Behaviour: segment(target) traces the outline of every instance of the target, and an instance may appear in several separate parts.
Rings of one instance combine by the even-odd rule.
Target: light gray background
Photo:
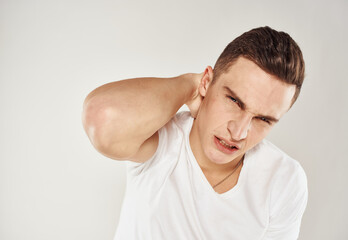
[[[242,33],[255,27],[268,25],[276,29],[288,32],[298,43],[302,49],[307,66],[306,79],[298,102],[275,128],[268,138],[301,163],[307,174],[309,186],[309,200],[302,224],[300,239],[307,240],[348,239],[348,229],[346,225],[348,196],[347,183],[347,137],[348,129],[347,96],[347,23],[348,1],[276,1],[172,1],[48,0],[1,0],[0,5],[0,114],[0,240],[81,240],[112,239],[117,225],[126,183],[124,163],[111,160],[99,154],[91,145],[83,130],[81,122],[82,103],[87,94],[95,88],[107,82],[131,77],[150,76],[173,76],[188,72],[202,72],[207,65],[213,65],[219,54],[230,41]]]

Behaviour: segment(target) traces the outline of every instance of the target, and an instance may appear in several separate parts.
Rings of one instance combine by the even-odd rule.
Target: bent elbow
[[[107,115],[110,114],[104,105],[99,101],[94,98],[90,99],[86,99],[83,105],[82,118],[82,123],[85,131],[90,140],[91,140],[92,144],[98,140],[97,138],[102,129],[105,124],[105,122],[108,117]]]
[[[96,99],[90,99],[84,103],[82,115],[82,121],[84,129],[91,143],[96,150],[100,153],[109,158],[116,160],[127,160],[137,152],[137,148],[136,144],[128,143],[126,139],[123,135],[123,130],[122,126],[116,126],[120,121],[117,120],[117,114],[115,108],[111,108],[106,105],[104,101]]]

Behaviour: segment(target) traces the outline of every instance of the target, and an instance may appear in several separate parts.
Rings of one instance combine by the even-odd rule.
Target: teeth
[[[223,140],[220,140],[220,144],[221,142],[224,146],[232,149],[235,148],[235,147],[228,144]]]

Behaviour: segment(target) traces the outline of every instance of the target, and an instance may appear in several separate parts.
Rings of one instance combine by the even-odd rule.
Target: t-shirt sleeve
[[[295,169],[291,175],[289,175],[289,169],[285,172],[278,173],[274,184],[272,190],[270,198],[270,215],[268,228],[262,240],[293,240],[298,239],[302,217],[307,205],[308,195],[307,178],[303,169],[299,163],[297,163]]]

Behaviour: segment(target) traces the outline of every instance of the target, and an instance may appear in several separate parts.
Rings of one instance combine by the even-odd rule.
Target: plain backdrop
[[[267,138],[300,162],[308,175],[309,201],[303,218],[300,236],[300,240],[348,240],[347,215],[348,190],[347,125],[348,120],[347,81],[348,72],[347,59],[347,22],[348,1],[280,1],[276,0],[262,1],[122,1],[100,0],[0,0],[0,6],[0,219],[0,240],[112,240],[117,226],[126,184],[125,163],[109,159],[98,153],[89,142],[81,123],[82,104],[87,94],[95,88],[105,83],[126,78],[146,76],[169,77],[188,72],[202,72],[207,65],[213,65],[221,52],[230,41],[244,32],[256,27],[268,25],[275,29],[288,32],[302,49],[306,63],[306,77],[300,97],[293,107],[273,130]]]

